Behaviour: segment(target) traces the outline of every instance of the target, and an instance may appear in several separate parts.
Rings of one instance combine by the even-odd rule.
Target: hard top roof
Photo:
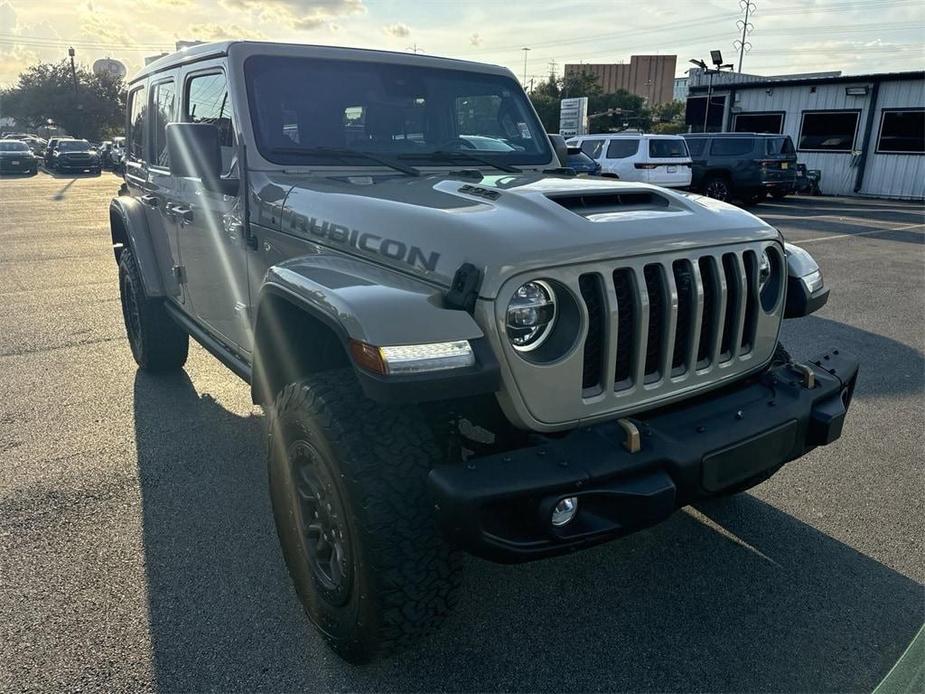
[[[508,69],[496,65],[436,56],[413,54],[405,52],[309,44],[243,40],[232,40],[200,44],[188,47],[162,57],[145,66],[130,79],[130,84],[145,78],[150,75],[180,65],[228,55],[231,50],[243,50],[256,54],[292,54],[300,49],[305,50],[306,55],[322,53],[325,59],[335,59],[339,57],[356,59],[361,58],[370,62],[380,61],[424,65],[432,67],[451,67],[508,74]]]

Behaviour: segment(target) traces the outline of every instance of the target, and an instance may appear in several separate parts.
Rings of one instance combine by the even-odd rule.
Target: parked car
[[[99,174],[102,168],[100,156],[88,141],[80,139],[58,139],[52,150],[50,159],[46,158],[48,168],[54,171],[63,172],[87,172]]]
[[[37,174],[38,160],[25,142],[9,139],[2,139],[0,143],[0,173],[20,173]]]
[[[44,139],[34,135],[26,134],[7,134],[1,139],[6,140],[16,140],[26,143],[31,151],[35,154],[40,155],[44,150],[47,145],[47,141]]]
[[[198,45],[145,66],[127,85],[128,151],[123,185],[108,212],[128,346],[140,370],[164,374],[184,367],[191,336],[249,385],[253,401],[265,408],[269,494],[285,562],[305,611],[332,649],[351,661],[364,661],[400,647],[440,623],[456,600],[462,550],[499,562],[523,562],[576,551],[655,524],[696,500],[739,493],[769,478],[786,463],[839,438],[857,378],[858,360],[835,348],[797,364],[779,342],[783,319],[815,311],[828,297],[820,269],[805,250],[786,245],[775,227],[733,206],[647,184],[563,175],[568,152],[552,143],[516,77],[505,67],[383,51],[235,41]],[[515,148],[473,151],[472,137],[496,139],[500,132]],[[164,105],[150,121],[147,98]],[[345,120],[345,105],[364,117]],[[226,507],[228,524],[240,509]],[[160,89],[178,97],[158,101]]]
[[[751,133],[691,133],[684,135],[693,161],[693,175],[691,189],[717,199],[725,201],[737,199],[747,203],[754,203],[763,199],[769,194],[776,198],[782,198],[795,190],[797,158],[794,146],[789,136],[777,134]]]
[[[582,151],[580,147],[571,146],[567,148],[567,159],[566,166],[572,169],[577,173],[592,176],[600,175],[601,171],[601,164],[590,157]]]
[[[579,146],[584,153],[601,164],[601,175],[627,181],[639,181],[672,188],[686,188],[691,182],[691,161],[684,139],[676,135],[660,135],[637,133],[620,133],[579,136],[568,141],[569,146]]]

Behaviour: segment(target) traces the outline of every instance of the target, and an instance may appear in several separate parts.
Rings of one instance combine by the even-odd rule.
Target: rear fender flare
[[[123,248],[130,248],[138,265],[146,295],[151,297],[167,295],[163,280],[163,274],[155,253],[144,209],[138,201],[128,196],[119,196],[111,201],[109,209],[112,240],[115,255],[117,262]]]

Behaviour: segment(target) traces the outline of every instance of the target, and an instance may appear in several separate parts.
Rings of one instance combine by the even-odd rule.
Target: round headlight
[[[758,277],[759,291],[762,291],[771,277],[772,265],[766,248],[761,254],[759,260],[759,268]]]
[[[537,348],[544,342],[551,332],[557,315],[557,305],[554,291],[550,285],[543,281],[535,280],[526,283],[517,289],[508,306],[506,316],[506,331],[509,339],[515,350],[526,352]]]

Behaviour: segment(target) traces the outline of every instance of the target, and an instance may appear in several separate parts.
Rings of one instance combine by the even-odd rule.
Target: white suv
[[[683,137],[675,135],[659,135],[635,133],[586,135],[568,140],[568,145],[579,146],[584,153],[601,164],[601,175],[613,177],[626,181],[639,181],[672,188],[683,188],[690,185],[692,173],[690,153]]]

